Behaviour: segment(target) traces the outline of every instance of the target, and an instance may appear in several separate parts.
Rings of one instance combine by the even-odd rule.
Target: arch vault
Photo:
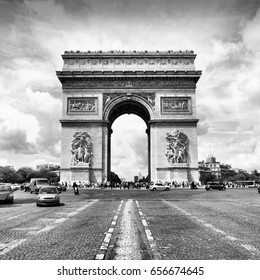
[[[111,126],[118,117],[126,113],[136,114],[144,120],[147,126],[149,163],[148,170],[150,180],[177,181],[187,181],[198,180],[197,135],[196,100],[196,84],[201,75],[201,71],[195,71],[194,61],[196,56],[192,51],[142,52],[119,52],[115,51],[105,52],[65,52],[62,56],[64,63],[62,71],[57,71],[57,75],[62,84],[63,96],[62,119],[60,120],[62,127],[61,181],[82,181],[101,182],[110,179],[111,156],[110,151]]]

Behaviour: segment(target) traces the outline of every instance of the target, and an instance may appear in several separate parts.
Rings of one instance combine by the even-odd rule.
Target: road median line
[[[95,257],[95,260],[102,260],[104,259],[107,252],[110,241],[118,219],[124,201],[122,200],[119,206],[118,207],[117,211],[115,215],[112,220],[112,221],[108,230],[105,234],[105,237],[100,247],[98,252]]]

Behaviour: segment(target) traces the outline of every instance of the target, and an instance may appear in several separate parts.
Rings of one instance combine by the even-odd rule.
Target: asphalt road
[[[224,191],[212,191],[208,192],[203,189],[194,190],[186,189],[174,189],[168,192],[143,190],[110,190],[80,189],[80,196],[75,196],[71,189],[61,193],[61,205],[54,207],[36,207],[36,195],[17,190],[14,195],[15,200],[14,204],[0,204],[0,260],[44,260],[99,259],[132,260],[146,259],[179,260],[231,260],[260,259],[260,196],[256,189],[228,189]]]

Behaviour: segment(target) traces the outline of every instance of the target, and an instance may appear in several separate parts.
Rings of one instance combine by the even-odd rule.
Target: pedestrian
[[[72,186],[74,190],[74,194],[77,195],[79,194],[79,191],[78,186],[76,182],[74,182]]]

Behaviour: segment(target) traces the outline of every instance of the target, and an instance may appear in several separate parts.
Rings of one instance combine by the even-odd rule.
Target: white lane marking
[[[24,242],[27,240],[25,239],[21,239],[19,240],[15,240],[7,244],[0,244],[0,255],[3,255],[7,253]]]
[[[68,220],[70,218],[59,218],[61,219],[57,219],[54,223],[62,223]]]
[[[28,228],[13,228],[12,230],[22,231],[23,230],[39,230],[42,228],[38,227],[32,227]]]
[[[100,247],[98,252],[95,257],[95,260],[102,260],[104,259],[107,252],[110,241],[118,219],[124,201],[122,200],[119,205],[116,213],[112,220],[112,221],[108,230],[105,234],[105,237]]]
[[[21,214],[17,215],[7,218],[7,220],[9,220],[21,217],[22,216],[26,215],[26,213]]]
[[[142,211],[138,201],[136,201],[136,203],[139,215],[141,219],[142,223],[144,227],[145,233],[151,249],[154,259],[162,260],[162,257],[160,253],[155,240],[149,228],[148,224]]]
[[[260,251],[254,247],[250,245],[242,243],[244,242],[235,237],[228,234],[224,231],[215,227],[211,224],[208,223],[202,219],[199,218],[194,215],[191,214],[179,207],[167,201],[163,200],[163,201],[181,212],[186,215],[200,223],[204,226],[209,228],[219,234],[223,235],[223,239],[224,238],[235,243],[239,245],[245,249],[249,252],[254,255],[260,255]]]

